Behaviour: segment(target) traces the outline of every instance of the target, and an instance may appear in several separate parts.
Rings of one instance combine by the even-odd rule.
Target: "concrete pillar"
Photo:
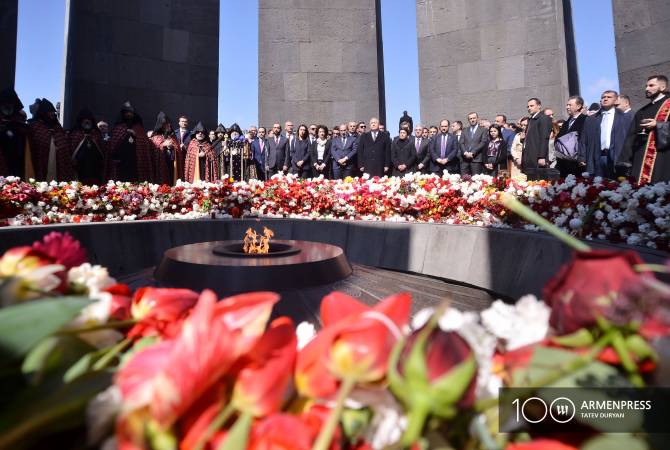
[[[564,8],[569,14],[569,5],[564,5],[564,0],[416,0],[420,83],[421,117],[422,123],[437,124],[441,118],[465,121],[468,112],[477,111],[481,117],[493,121],[495,114],[504,113],[512,121],[527,113],[525,108],[528,97],[539,97],[545,106],[559,112],[563,110],[570,90],[578,91],[576,69],[571,63],[572,76],[569,77],[568,59],[574,61],[574,48],[567,48],[565,25]],[[574,45],[574,39],[568,39],[568,43]]]
[[[186,114],[194,125],[199,120],[211,127],[217,123],[218,97],[218,64],[219,0],[67,0],[67,11],[64,92],[64,125],[71,125],[81,107],[88,106],[98,118],[113,122],[117,117],[121,104],[126,100],[130,100],[144,119],[145,128],[153,128],[157,112],[163,109],[175,123],[179,114]]]
[[[1,32],[0,45],[0,91],[7,87],[14,87],[15,77],[17,33],[18,0],[0,0],[0,28]]]
[[[668,31],[670,27],[670,6],[667,0],[613,0],[613,10],[616,52],[618,65],[620,92],[630,96],[632,107],[637,109],[646,103],[644,86],[649,75],[659,74],[670,76],[670,45],[668,41]]]
[[[275,122],[293,121],[296,125],[302,123],[321,123],[329,127],[350,120],[366,120],[383,112],[383,98],[380,94],[380,83],[383,87],[383,77],[379,78],[377,12],[379,0],[259,0],[259,125],[270,126]]]

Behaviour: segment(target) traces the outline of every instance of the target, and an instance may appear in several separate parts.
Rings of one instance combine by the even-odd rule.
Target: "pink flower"
[[[56,263],[65,266],[66,270],[80,265],[87,262],[87,255],[86,250],[82,247],[80,242],[72,237],[69,233],[51,232],[40,241],[33,243],[32,247],[48,256]]]

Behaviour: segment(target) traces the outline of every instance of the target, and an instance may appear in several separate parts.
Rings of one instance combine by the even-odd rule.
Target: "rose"
[[[631,251],[617,252],[597,250],[588,252],[577,252],[571,262],[563,266],[560,270],[543,288],[543,298],[551,308],[550,323],[559,335],[570,334],[582,328],[592,328],[596,323],[597,317],[613,318],[617,303],[625,300],[626,292],[639,287],[645,277],[653,277],[649,274],[641,274],[635,271],[634,265],[643,263],[638,254]]]
[[[445,419],[452,419],[460,410],[472,407],[474,403],[477,373],[477,365],[474,353],[468,343],[456,331],[444,331],[435,326],[437,321],[433,318],[427,325],[413,333],[402,346],[397,346],[391,358],[389,373],[389,379],[391,390],[407,408],[409,420],[407,429],[402,439],[402,444],[408,446],[416,442],[421,435],[427,418],[432,415]]]

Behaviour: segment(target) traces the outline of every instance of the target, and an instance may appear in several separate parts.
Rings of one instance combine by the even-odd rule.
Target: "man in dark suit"
[[[550,136],[552,129],[552,119],[543,112],[541,101],[536,98],[530,98],[527,103],[527,108],[529,116],[528,127],[526,133],[522,155],[522,169],[524,173],[535,172],[537,168],[543,168],[548,167],[549,162],[548,157]]]
[[[612,179],[616,178],[615,165],[622,153],[632,116],[624,113],[615,107],[618,95],[616,91],[608,90],[601,95],[600,110],[594,115],[587,118],[584,123],[584,127],[580,139],[580,146],[578,159],[580,166],[584,167],[587,172],[593,175]]]
[[[191,132],[188,127],[188,117],[184,116],[179,116],[179,128],[175,134],[177,135],[177,142],[183,154],[185,155],[192,137]]]
[[[283,164],[282,170],[286,173],[293,163],[291,163],[295,150],[295,145],[296,137],[293,132],[294,126],[291,121],[286,121],[285,124],[283,136],[286,140],[286,145],[285,158]]]
[[[268,178],[280,172],[283,172],[283,168],[286,158],[286,147],[287,141],[285,137],[281,135],[281,127],[279,123],[275,123],[271,133],[267,140],[267,151],[265,163],[267,168]]]
[[[356,163],[356,156],[357,152],[356,143],[357,138],[347,132],[347,125],[342,124],[338,127],[339,131],[339,136],[332,138],[331,150],[332,160],[332,169],[333,179],[343,179],[349,176],[354,176],[354,170]]]
[[[469,126],[462,131],[462,142],[459,151],[461,175],[476,175],[482,172],[485,149],[488,144],[488,134],[487,129],[479,125],[479,120],[477,112],[470,112],[467,117]]]
[[[369,174],[371,177],[388,175],[391,164],[391,141],[387,134],[379,131],[379,120],[376,118],[371,118],[370,123],[370,131],[364,133],[358,138],[357,147],[357,153],[358,165],[360,172]]]
[[[430,173],[430,158],[429,151],[431,140],[428,138],[423,138],[423,126],[418,123],[414,130],[414,136],[411,137],[411,142],[416,152],[416,162],[415,167],[409,170],[425,174]]]
[[[258,133],[255,139],[253,139],[251,143],[251,147],[252,153],[256,167],[256,171],[260,179],[264,180],[266,179],[265,166],[265,161],[267,153],[267,149],[266,130],[263,126],[258,128]]]
[[[440,122],[440,132],[432,138],[429,150],[430,172],[441,176],[445,169],[452,173],[459,173],[457,156],[458,152],[457,142],[453,135],[449,134],[450,126],[450,122],[445,119]]]

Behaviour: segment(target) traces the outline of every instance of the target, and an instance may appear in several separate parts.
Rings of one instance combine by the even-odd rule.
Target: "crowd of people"
[[[645,93],[649,103],[636,112],[631,111],[629,98],[612,90],[603,91],[600,102],[587,107],[580,96],[570,96],[566,106],[567,119],[557,119],[552,108],[544,108],[540,99],[531,97],[526,104],[528,115],[510,123],[504,114],[497,115],[493,122],[471,111],[464,122],[443,119],[438,126],[415,125],[406,111],[399,121],[398,135],[392,138],[388,129],[376,117],[364,122],[351,121],[330,127],[313,124],[276,123],[271,128],[251,126],[244,132],[237,124],[208,131],[200,121],[191,129],[189,117],[179,116],[176,128],[165,113],[159,113],[153,129],[145,130],[142,119],[129,101],[122,105],[118,119],[112,128],[104,121],[97,122],[90,110],[82,109],[72,129],[65,131],[60,124],[55,107],[46,99],[38,99],[30,108],[33,117],[29,121],[15,90],[7,89],[0,93],[0,176],[14,175],[26,179],[67,181],[78,180],[85,184],[101,184],[109,180],[158,183],[172,185],[179,179],[190,182],[219,180],[226,177],[238,180],[253,178],[266,179],[278,173],[291,173],[302,178],[319,177],[339,179],[367,174],[371,176],[400,176],[413,172],[440,174],[448,173],[554,179],[586,173],[603,177],[633,176],[640,182],[670,181],[670,99],[667,76],[653,75],[647,79]]]

